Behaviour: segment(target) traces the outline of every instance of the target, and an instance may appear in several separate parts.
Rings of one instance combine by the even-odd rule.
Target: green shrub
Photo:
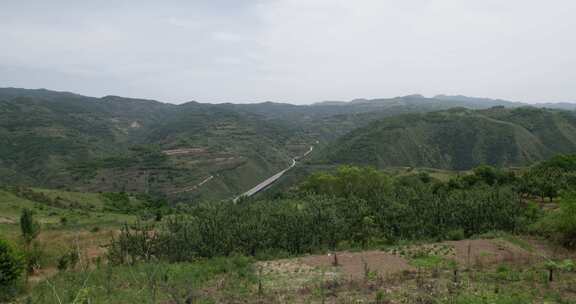
[[[23,238],[26,243],[29,244],[36,238],[40,231],[40,225],[34,218],[34,213],[32,210],[25,208],[22,212],[20,219],[20,226]]]
[[[9,291],[14,287],[21,276],[22,276],[25,264],[24,259],[21,253],[11,244],[4,240],[0,239],[0,301],[4,300],[6,296],[10,293]]]
[[[558,217],[558,230],[562,235],[562,242],[567,246],[572,247],[576,247],[576,192],[565,193],[560,203],[560,213]]]
[[[556,240],[566,247],[576,247],[576,191],[565,192],[560,201],[560,208],[556,211],[551,212],[535,224],[533,228],[536,232]]]
[[[446,235],[446,239],[454,241],[458,241],[467,238],[463,229],[453,229],[455,230],[450,230]]]
[[[57,262],[57,266],[58,270],[63,271],[67,270],[68,269],[74,269],[78,263],[79,261],[79,256],[77,252],[78,251],[72,250],[71,251],[64,254],[59,258]]]

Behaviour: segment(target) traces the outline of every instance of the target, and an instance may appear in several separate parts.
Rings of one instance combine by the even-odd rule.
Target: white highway
[[[288,171],[293,168],[296,164],[296,160],[303,158],[312,152],[315,146],[311,146],[309,150],[306,153],[299,157],[293,158],[290,166],[263,181],[254,187],[233,199],[234,202],[238,201],[242,197],[248,197],[252,196],[266,188],[272,184],[285,174]]]

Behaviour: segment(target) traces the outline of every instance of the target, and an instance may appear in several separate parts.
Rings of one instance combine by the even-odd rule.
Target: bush
[[[75,268],[79,261],[79,255],[77,251],[73,250],[71,250],[71,251],[64,254],[58,259],[57,268],[61,271],[65,271],[68,269],[75,269]]]
[[[41,244],[37,242],[33,242],[26,251],[25,257],[26,263],[26,270],[28,274],[32,274],[38,271],[42,266],[45,258],[45,254],[44,249]]]
[[[558,217],[558,230],[561,234],[563,244],[569,247],[576,247],[576,192],[565,193],[560,203],[560,213]]]
[[[555,240],[567,247],[576,247],[576,191],[564,193],[560,201],[560,208],[556,211],[550,213],[539,221],[534,226],[534,230],[540,234]]]
[[[466,237],[465,233],[463,229],[457,229],[453,230],[450,230],[446,235],[446,239],[453,241],[457,241],[465,239]]]
[[[1,239],[0,240],[0,301],[4,300],[3,297],[9,293],[8,291],[14,287],[21,276],[22,276],[25,265],[23,256],[20,253],[16,248],[6,241]]]
[[[23,237],[25,242],[29,245],[38,235],[40,231],[40,225],[34,218],[34,213],[32,210],[25,208],[22,212],[20,219],[20,225]]]

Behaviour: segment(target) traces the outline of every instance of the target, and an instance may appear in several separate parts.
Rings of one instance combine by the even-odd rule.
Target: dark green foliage
[[[556,154],[576,151],[576,118],[573,113],[532,108],[518,108],[514,109],[500,108],[473,111],[460,108],[424,114],[411,114],[392,117],[376,121],[365,127],[354,130],[330,145],[315,157],[317,162],[362,164],[383,168],[389,166],[404,166],[467,170],[483,164],[500,167],[507,166],[522,166],[551,157]]]
[[[34,214],[32,210],[25,208],[22,212],[20,219],[20,226],[23,238],[27,245],[29,244],[36,238],[40,231],[40,225],[34,218]]]
[[[533,220],[514,191],[508,187],[490,187],[482,185],[468,189],[437,190],[434,183],[425,178],[395,180],[373,169],[350,167],[343,167],[333,174],[322,173],[314,175],[302,185],[302,192],[288,199],[232,202],[204,203],[179,211],[180,215],[167,217],[155,228],[138,224],[132,227],[126,226],[118,239],[113,242],[110,252],[117,263],[130,263],[141,260],[146,261],[155,258],[172,262],[188,261],[203,257],[225,256],[237,253],[254,256],[295,255],[323,250],[333,250],[344,244],[363,248],[383,242],[425,239],[458,239],[495,230],[508,231],[518,231]]]
[[[519,182],[519,190],[525,193],[536,196],[541,198],[542,202],[547,196],[551,201],[558,196],[560,191],[566,187],[566,176],[560,169],[549,167],[535,166],[537,167],[530,168],[522,177]]]
[[[145,146],[141,145],[130,147],[127,151],[122,154],[80,162],[76,164],[71,164],[70,170],[76,174],[91,176],[99,169],[119,169],[124,170],[132,168],[138,168],[143,170],[147,170],[157,168],[161,168],[167,165],[168,156],[161,152],[159,147],[152,145]]]
[[[102,193],[102,195],[106,200],[105,208],[108,210],[120,211],[125,212],[133,212],[142,206],[138,206],[131,204],[130,197],[127,193],[123,192],[117,193],[108,192],[106,193]]]
[[[547,197],[552,201],[564,190],[570,189],[576,186],[576,155],[561,155],[556,156],[549,160],[537,164],[531,167],[523,173],[521,177],[517,182],[519,192],[525,194],[539,197],[542,201]]]
[[[296,153],[289,152],[289,145],[308,146],[320,138],[320,146],[372,121],[395,115],[447,110],[443,113],[417,114],[387,119],[351,133],[326,150],[320,161],[366,164],[375,166],[406,165],[466,169],[484,163],[495,165],[525,164],[548,157],[554,153],[574,151],[576,141],[572,133],[574,120],[569,114],[547,110],[517,108],[513,110],[502,108],[486,109],[498,105],[516,107],[520,105],[500,100],[481,100],[472,98],[444,96],[425,98],[421,96],[408,96],[389,99],[357,100],[351,103],[324,103],[308,106],[268,103],[243,105],[229,104],[214,105],[191,102],[179,106],[148,100],[115,97],[93,98],[69,93],[44,90],[7,89],[0,89],[0,183],[109,192],[141,192],[164,195],[176,192],[175,199],[182,201],[200,198],[220,199],[236,195],[283,168]],[[160,152],[180,148],[204,148],[207,155],[191,157],[193,161],[182,162]],[[220,175],[218,182],[197,191],[177,192],[182,188],[187,188],[214,174]],[[470,111],[462,108],[485,109],[480,111]],[[207,161],[216,159],[231,159],[227,161]]]
[[[15,247],[6,240],[0,239],[0,289],[11,286],[20,278],[23,273],[24,267],[24,260],[23,256]]]
[[[454,241],[458,241],[464,239],[465,239],[466,236],[464,230],[462,229],[456,229],[454,230],[448,231],[446,234],[446,239]]]
[[[195,179],[202,179],[217,172],[225,177],[217,185],[217,197],[231,196],[248,186],[286,166],[289,160],[285,145],[289,139],[300,137],[301,130],[287,129],[248,112],[240,112],[217,105],[190,103],[179,106],[152,101],[115,97],[93,98],[67,93],[30,90],[0,89],[0,183],[11,185],[21,185],[82,190],[113,192],[124,191],[150,193],[154,191],[161,195],[198,183]],[[202,148],[208,152],[184,163],[168,156],[161,151],[180,148]],[[234,164],[221,165],[221,161],[208,161],[234,157]],[[230,178],[227,171],[240,167],[237,173]],[[189,197],[197,193],[185,192],[179,196]],[[246,174],[241,181],[234,176],[240,173]]]
[[[490,186],[510,184],[515,181],[515,176],[513,172],[495,168],[487,165],[484,165],[477,167],[473,170],[474,176],[486,184]]]
[[[570,247],[576,247],[576,192],[569,192],[564,195],[560,203],[560,208],[558,218],[558,225],[557,229],[562,235],[562,242],[566,245]]]
[[[63,271],[65,271],[69,269],[74,269],[78,263],[80,258],[78,252],[75,250],[70,250],[70,251],[64,254],[58,258],[57,265],[58,270]]]
[[[450,179],[446,184],[436,184],[437,188],[444,188],[449,190],[460,189],[460,190],[469,189],[480,186],[488,186],[492,187],[501,186],[516,186],[518,182],[518,179],[515,172],[509,170],[496,168],[487,165],[483,165],[473,169],[471,174],[459,175]]]
[[[363,168],[351,166],[343,166],[338,169],[334,175],[322,172],[316,173],[309,177],[301,186],[301,191],[335,196],[349,198],[354,197],[364,199],[372,199],[381,198],[389,192],[391,188],[391,178],[382,172],[372,168]]]
[[[568,247],[576,247],[576,192],[573,191],[576,184],[576,155],[558,155],[548,160],[537,164],[527,170],[518,181],[518,190],[525,195],[538,197],[543,201],[547,196],[552,203],[554,198],[560,196],[559,209],[550,212],[535,225],[535,230],[544,235],[552,238],[564,245]]]
[[[576,171],[576,154],[559,154],[561,155],[557,155],[550,159],[541,163],[541,166],[546,167],[552,168],[556,168],[560,169],[565,172],[572,172]]]
[[[543,235],[551,238],[567,247],[576,248],[576,192],[571,191],[564,193],[560,201],[560,207],[559,209],[548,214],[537,223],[535,225],[535,230]]]

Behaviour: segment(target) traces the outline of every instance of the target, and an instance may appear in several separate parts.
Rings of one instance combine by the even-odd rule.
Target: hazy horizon
[[[111,94],[112,95],[96,96],[87,94],[83,94],[69,90],[55,90],[48,88],[34,88],[12,87],[0,87],[0,89],[13,89],[36,90],[44,90],[62,93],[71,93],[87,97],[102,98],[110,96],[114,96],[123,98],[134,99],[151,100],[164,103],[177,104],[175,105],[182,104],[189,102],[195,102],[209,104],[222,104],[226,103],[239,104],[252,104],[269,102],[296,105],[309,105],[323,103],[327,103],[342,102],[347,103],[362,100],[375,100],[401,98],[419,95],[425,98],[434,99],[432,98],[437,98],[441,99],[442,96],[451,97],[460,97],[484,99],[499,100],[509,102],[532,105],[541,104],[557,104],[561,103],[576,104],[576,101],[553,101],[531,102],[516,100],[510,100],[501,98],[497,98],[478,96],[471,96],[460,94],[449,95],[447,94],[440,94],[428,96],[417,93],[398,96],[384,96],[367,98],[361,97],[348,100],[321,100],[308,103],[295,103],[288,101],[276,101],[272,100],[258,101],[219,101],[187,100],[174,102],[151,98],[144,96],[130,96]]]
[[[85,2],[62,0],[29,2],[5,0],[0,15],[0,34],[3,39],[0,54],[0,87],[43,88],[98,97],[112,95],[180,103],[192,100],[213,103],[279,102],[297,104],[308,104],[322,101],[385,98],[415,94],[430,96],[441,94],[501,99],[528,103],[576,102],[576,40],[572,34],[576,21],[572,16],[576,1],[558,0],[552,3],[535,0],[483,1],[440,0],[287,0],[137,1],[133,0]]]

